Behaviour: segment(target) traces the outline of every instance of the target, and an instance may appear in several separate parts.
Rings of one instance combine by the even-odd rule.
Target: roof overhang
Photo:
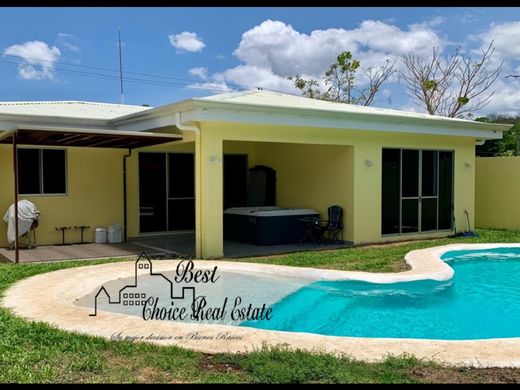
[[[329,128],[352,130],[439,135],[469,137],[481,140],[502,138],[502,133],[510,129],[512,125],[486,123],[438,116],[407,113],[391,110],[382,110],[378,112],[344,112],[329,110],[254,104],[207,100],[195,98],[163,106],[143,112],[128,115],[112,120],[111,124],[115,127],[124,130],[129,129],[139,131],[147,129],[175,125],[174,112],[181,112],[184,123],[195,123],[207,121],[249,123],[272,125],[282,125],[304,127]]]
[[[17,126],[8,131],[0,132],[0,143],[12,143],[14,134],[16,134],[16,144],[25,145],[73,147],[110,148],[132,149],[161,144],[181,140],[182,136],[171,134],[159,134],[147,132],[124,131],[118,130],[100,130],[85,128],[70,128],[43,126]]]

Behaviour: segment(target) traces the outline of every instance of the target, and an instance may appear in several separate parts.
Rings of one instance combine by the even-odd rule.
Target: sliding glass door
[[[139,187],[140,233],[191,230],[195,229],[195,176],[194,153],[139,152]]]
[[[382,159],[382,235],[389,235],[426,232],[440,230],[450,230],[452,226],[453,192],[453,151],[402,149],[396,149],[384,148]]]

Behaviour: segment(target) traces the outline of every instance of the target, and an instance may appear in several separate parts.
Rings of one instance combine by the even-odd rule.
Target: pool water
[[[218,270],[218,280],[214,283],[179,282],[174,285],[175,295],[180,294],[182,287],[195,287],[196,296],[205,296],[209,307],[221,308],[225,298],[229,300],[226,306],[226,315],[221,319],[206,318],[194,320],[189,317],[182,319],[175,319],[174,321],[203,323],[210,324],[239,325],[241,320],[233,319],[231,315],[235,297],[241,297],[242,307],[250,304],[255,307],[259,307],[263,305],[270,307],[295,291],[311,283],[311,279],[290,277],[272,274],[224,271]],[[137,283],[138,287],[135,291],[148,297],[159,297],[159,307],[169,308],[173,307],[184,308],[191,314],[192,295],[187,292],[186,299],[171,301],[170,296],[170,286],[162,276],[144,274],[139,276]],[[98,310],[134,316],[143,317],[143,308],[141,298],[138,307],[135,299],[127,299],[133,301],[133,305],[111,304],[105,299],[99,299],[98,304]],[[133,276],[112,280],[103,285],[113,300],[118,299],[118,292],[122,287],[133,284],[135,280]],[[78,299],[74,303],[79,306],[93,309],[95,296],[101,286],[99,286],[90,293]],[[172,282],[175,278],[175,271],[168,271],[163,273]]]
[[[264,329],[314,333],[328,335],[385,338],[406,338],[454,340],[520,337],[520,247],[503,247],[483,250],[463,250],[446,252],[442,257],[455,271],[454,278],[448,281],[440,282],[430,280],[387,284],[379,284],[356,281],[321,281],[308,284],[285,296],[273,305],[273,318],[269,321],[253,321],[243,322],[239,325]]]

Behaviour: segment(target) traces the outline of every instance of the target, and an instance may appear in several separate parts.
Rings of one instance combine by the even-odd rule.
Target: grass
[[[162,347],[150,344],[114,341],[62,331],[46,324],[25,321],[11,314],[8,310],[0,308],[0,383],[46,383],[55,382],[78,383],[155,383],[159,382],[178,383],[410,383],[424,382],[445,383],[503,382],[520,383],[520,369],[460,369],[418,360],[411,356],[389,357],[382,363],[364,363],[347,356],[335,357],[331,355],[288,350],[284,348],[265,348],[245,354],[222,354],[210,355],[172,346]],[[410,250],[456,242],[520,242],[520,232],[492,231],[479,231],[481,238],[443,239],[379,247],[370,247],[318,252],[301,253],[245,260],[277,264],[383,272],[403,269],[403,255]],[[66,268],[120,260],[109,259],[105,260],[16,265],[0,263],[0,296],[11,285],[21,279],[41,273]]]
[[[298,252],[282,255],[246,258],[238,260],[241,261],[294,266],[356,271],[383,272],[396,272],[403,271],[409,268],[404,260],[405,254],[411,250],[456,243],[487,243],[500,242],[509,243],[520,242],[520,231],[492,230],[476,230],[479,237],[444,238],[382,245],[376,245],[346,249]]]

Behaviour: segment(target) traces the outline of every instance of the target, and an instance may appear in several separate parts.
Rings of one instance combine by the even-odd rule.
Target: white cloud
[[[173,34],[169,35],[169,40],[171,45],[180,51],[196,52],[200,51],[206,46],[203,41],[200,37],[198,37],[196,33],[185,31],[179,34]]]
[[[76,37],[72,34],[66,33],[61,33],[61,32],[57,34],[57,41],[56,41],[58,46],[62,46],[71,51],[75,52],[79,52],[80,50],[79,46],[77,45],[77,41]]]
[[[479,114],[488,114],[492,113],[505,114],[520,114],[520,80],[512,78],[505,78],[506,75],[513,74],[518,74],[520,71],[520,21],[511,21],[513,22],[495,23],[491,24],[487,30],[479,34],[468,35],[468,40],[476,43],[479,46],[470,53],[476,57],[481,56],[482,50],[486,50],[492,42],[495,49],[492,59],[492,66],[497,66],[503,61],[503,69],[501,74],[490,90],[495,91],[488,104],[483,108]]]
[[[204,67],[195,67],[197,68],[193,68],[188,71],[190,74],[198,77],[202,79],[206,80],[208,75],[208,69]]]
[[[16,44],[9,47],[4,50],[4,55],[18,57],[24,61],[19,66],[19,75],[24,79],[52,79],[55,77],[54,66],[55,62],[60,58],[61,54],[60,50],[55,46],[49,47],[45,42],[37,41],[28,41],[21,44]]]
[[[362,67],[379,66],[383,65],[386,59],[394,59],[403,54],[411,51],[426,56],[430,54],[433,46],[444,47],[445,42],[431,27],[432,22],[412,25],[405,29],[381,21],[366,20],[353,29],[333,28],[312,31],[308,34],[297,31],[290,25],[280,21],[267,20],[244,33],[238,46],[233,54],[242,62],[238,66],[227,69],[212,76],[217,81],[240,85],[245,88],[260,87],[291,93],[297,92],[287,77],[297,74],[307,77],[319,78],[341,51],[350,50],[356,59],[360,60]],[[361,84],[365,81],[360,71],[358,79]],[[443,22],[438,17],[432,24]]]
[[[446,19],[442,16],[435,16],[423,22],[412,24],[411,27],[422,28],[435,27],[440,25],[443,24]]]
[[[480,114],[488,114],[493,113],[511,115],[520,115],[520,80],[516,79],[508,78],[506,79],[498,79],[493,86],[494,91],[495,91],[488,104],[482,109]]]
[[[492,24],[488,30],[480,34],[470,36],[469,39],[474,40],[479,40],[481,43],[481,48],[483,49],[487,48],[492,41],[494,41],[493,45],[495,48],[495,54],[500,59],[511,59],[515,60],[520,58],[520,21],[516,21],[512,22],[507,22],[499,24]]]
[[[232,92],[236,91],[236,90],[228,86],[226,83],[222,82],[204,82],[202,83],[195,83],[188,86],[187,88],[195,89],[199,89],[211,91],[213,93],[223,93]]]

